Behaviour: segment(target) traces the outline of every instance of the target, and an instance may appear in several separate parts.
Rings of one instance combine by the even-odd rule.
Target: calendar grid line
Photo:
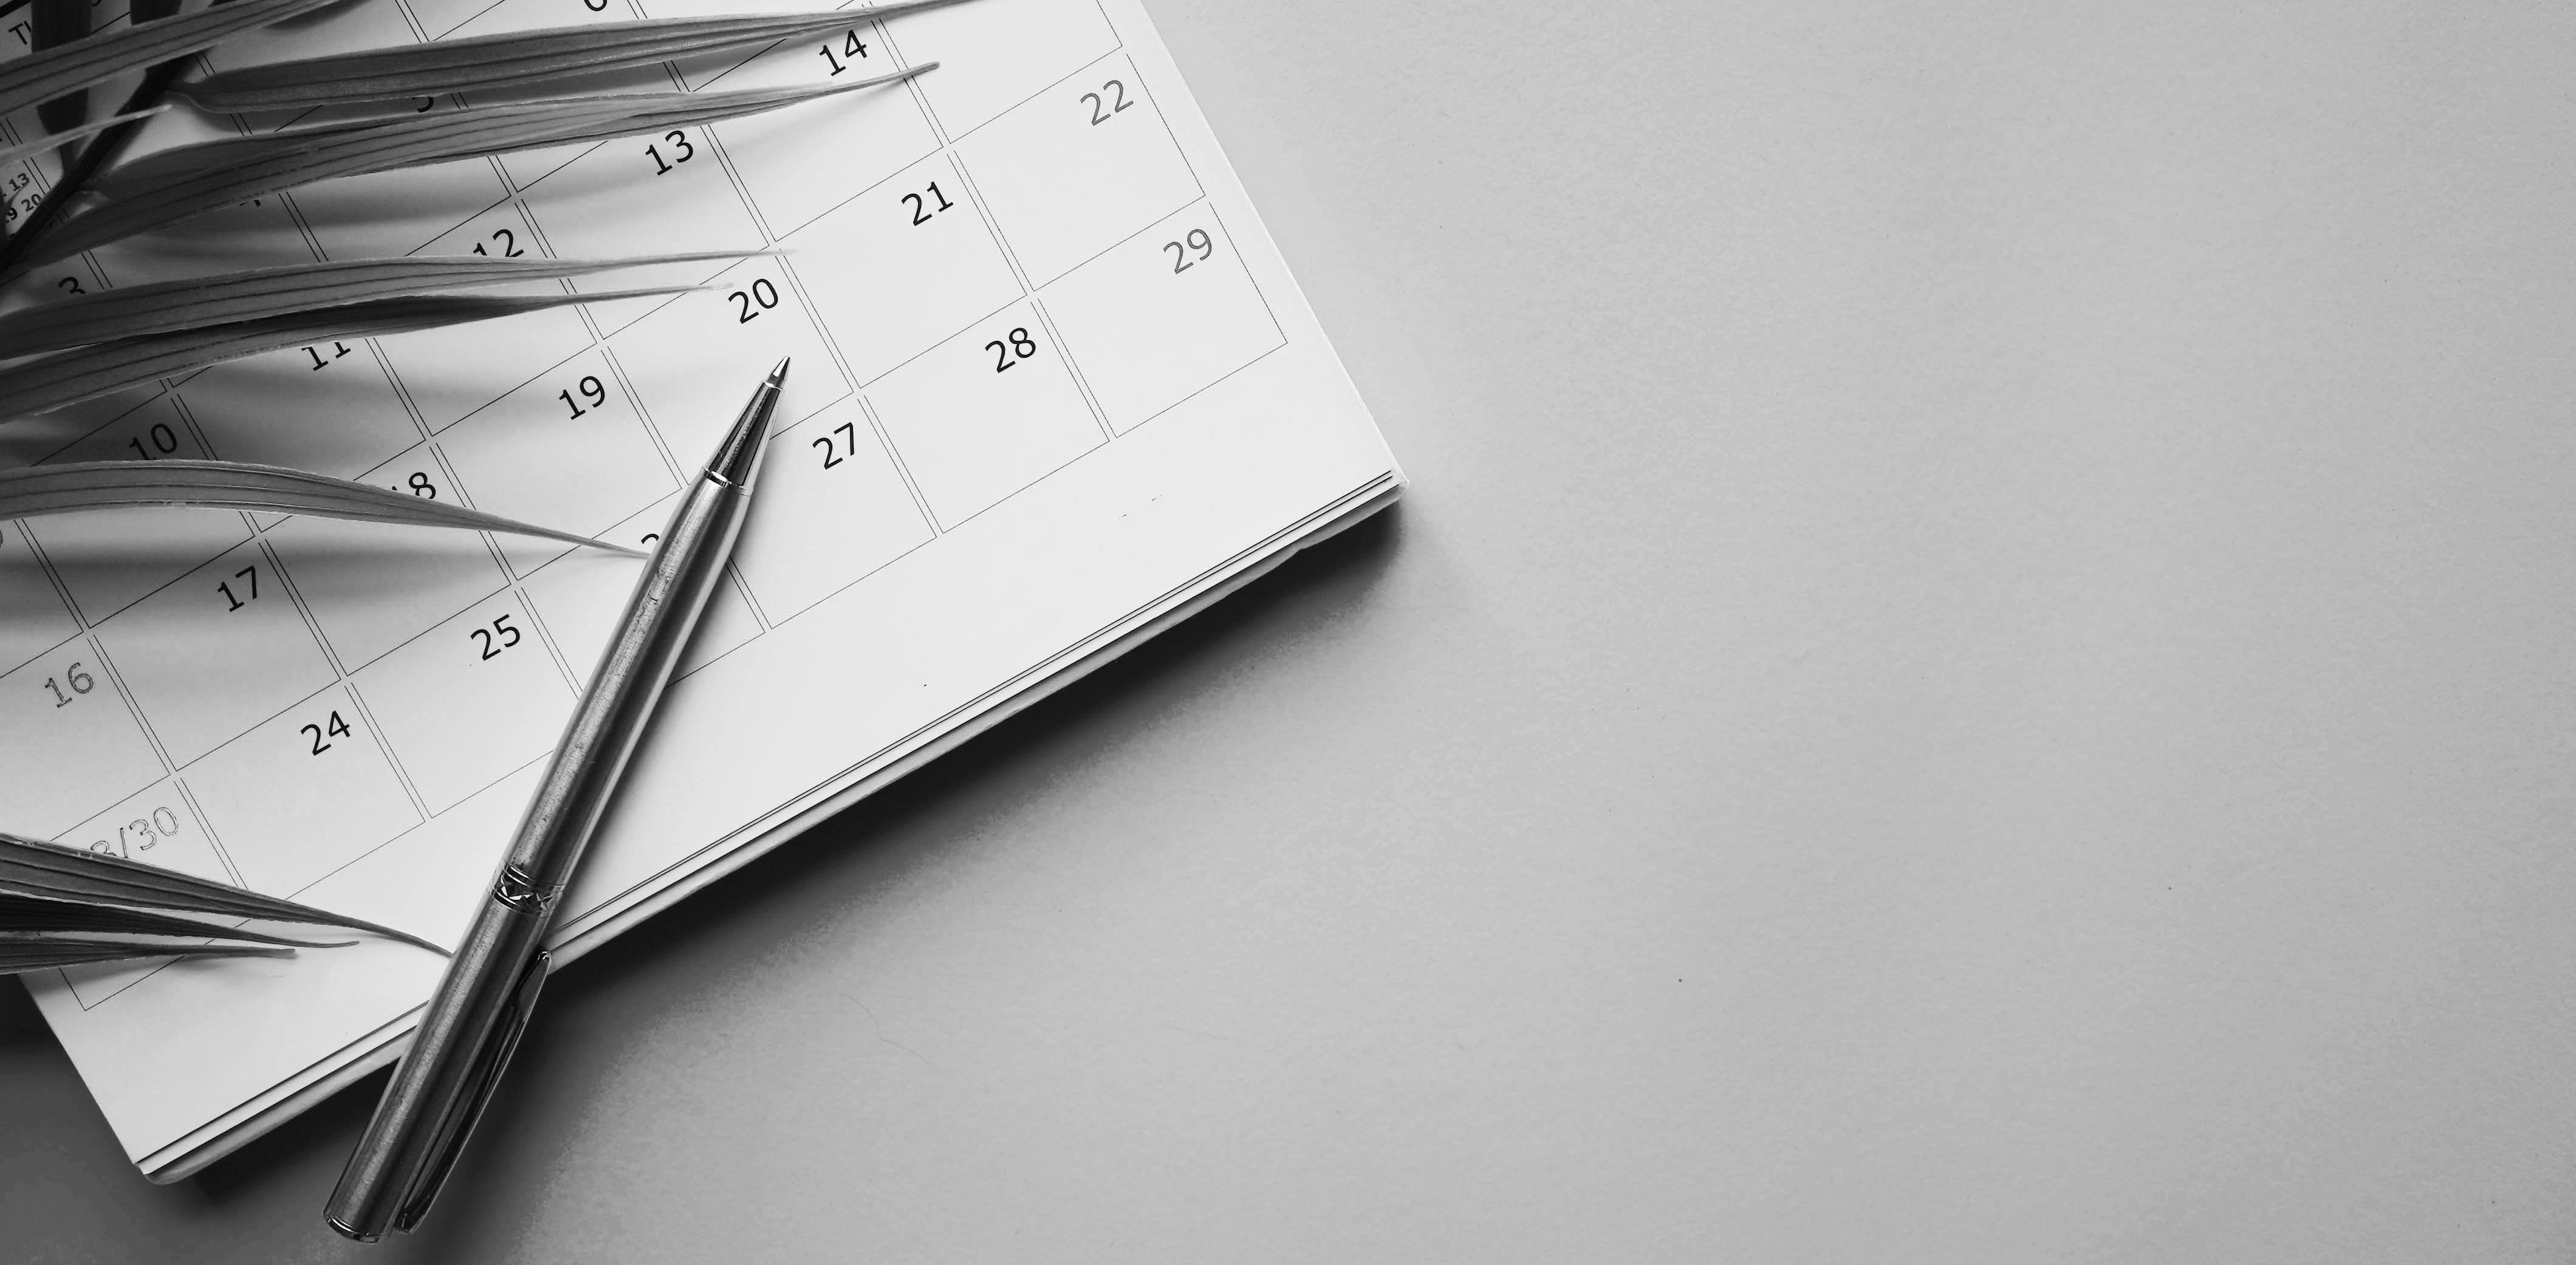
[[[358,710],[371,738],[420,821],[427,821],[435,815],[399,755],[385,735],[383,727],[374,714],[359,683],[352,676],[344,678],[341,684],[350,697],[353,708]]]
[[[1032,295],[1029,304],[1067,368],[1090,413],[1094,425],[1099,428],[1104,442],[1114,442],[1117,436],[1096,396],[1083,375],[1079,362],[1046,310],[1042,296]]]
[[[195,825],[206,834],[209,845],[230,877],[233,884],[246,890],[250,890],[250,885],[242,871],[222,843],[219,831],[190,791],[184,773],[174,773],[169,780],[182,800],[188,804]]]
[[[1035,292],[1031,274],[1018,257],[1018,252],[1000,226],[989,205],[981,195],[970,172],[952,146],[947,154],[951,168],[955,171],[962,190],[992,236],[1024,297]]]
[[[859,402],[860,407],[910,495],[917,511],[932,533],[934,539],[943,532],[927,498],[921,490],[917,480],[906,466],[899,450],[893,442],[883,422],[867,399],[862,395]]]
[[[102,640],[94,629],[87,633],[90,651],[107,677],[161,766],[163,776],[175,773],[179,767],[115,665]]]

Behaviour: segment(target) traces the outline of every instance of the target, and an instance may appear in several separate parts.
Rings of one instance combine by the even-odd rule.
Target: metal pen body
[[[746,514],[771,412],[787,366],[780,364],[673,516],[538,787],[484,904],[421,1017],[415,1036],[325,1210],[331,1227],[349,1237],[372,1241],[389,1225],[408,1230],[427,1209],[511,1051],[548,966],[542,943],[553,913],[727,564]]]

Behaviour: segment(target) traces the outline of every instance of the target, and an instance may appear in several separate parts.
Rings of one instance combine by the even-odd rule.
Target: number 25
[[[481,642],[480,660],[487,660],[497,657],[505,650],[520,643],[522,635],[510,622],[510,614],[503,614],[492,619],[490,628],[477,628],[469,630],[469,636]]]

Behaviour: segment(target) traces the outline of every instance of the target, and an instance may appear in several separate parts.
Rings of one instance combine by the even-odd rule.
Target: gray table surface
[[[0,1256],[13,1261],[2564,1261],[2576,1252],[2576,544],[2576,11],[2563,3],[1751,4],[1155,0],[1165,35],[1418,488],[1403,507],[565,973],[549,997],[487,1132],[425,1233],[369,1251],[330,1238],[317,1211],[371,1101],[373,1082],[176,1188],[137,1179],[29,1004],[0,989]]]

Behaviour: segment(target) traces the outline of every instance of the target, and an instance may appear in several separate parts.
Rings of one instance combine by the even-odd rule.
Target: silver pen
[[[667,527],[523,818],[488,897],[422,1015],[415,1036],[326,1206],[327,1222],[340,1234],[366,1243],[378,1240],[389,1225],[407,1231],[419,1222],[443,1184],[516,1045],[551,963],[543,943],[552,915],[721,576],[744,519],[788,363],[782,361],[755,393]]]

